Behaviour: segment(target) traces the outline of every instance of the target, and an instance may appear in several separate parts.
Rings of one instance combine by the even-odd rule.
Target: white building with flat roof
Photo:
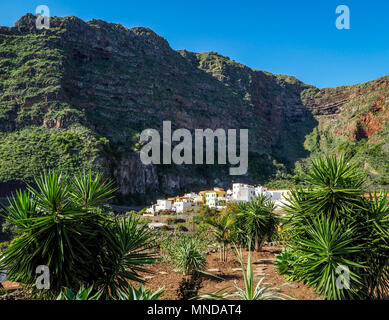
[[[288,202],[288,197],[290,193],[290,190],[286,189],[282,189],[278,190],[267,190],[267,192],[266,192],[270,199],[271,200],[275,203],[277,209],[281,209],[281,207],[283,204]]]
[[[232,193],[232,199],[235,201],[240,201],[247,202],[252,201],[255,197],[255,190],[254,186],[246,184],[239,183],[235,183],[233,184]]]
[[[184,197],[187,198],[192,199],[192,201],[195,201],[197,197],[197,194],[193,192],[189,193],[184,194]]]
[[[176,213],[181,213],[191,209],[192,207],[192,203],[189,201],[185,201],[185,198],[183,201],[179,201],[175,202],[173,206],[175,209]]]
[[[262,194],[266,194],[267,192],[267,188],[266,188],[262,186],[256,186],[255,189],[255,196],[258,196]]]
[[[156,212],[164,210],[171,210],[172,208],[172,201],[168,200],[167,200],[159,199],[161,200],[157,200],[157,205],[156,203],[155,210]]]

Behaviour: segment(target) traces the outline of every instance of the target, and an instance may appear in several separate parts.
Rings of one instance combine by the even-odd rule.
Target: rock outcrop
[[[290,76],[274,75],[264,71],[255,70],[215,53],[197,53],[173,50],[166,40],[147,28],[126,28],[120,25],[97,20],[85,22],[75,17],[51,18],[50,29],[36,30],[34,15],[28,14],[20,19],[13,28],[0,27],[0,117],[1,143],[6,144],[17,138],[24,143],[37,143],[38,147],[23,153],[15,141],[15,148],[1,149],[0,182],[27,181],[44,168],[59,166],[68,171],[94,166],[117,181],[123,201],[140,198],[146,195],[169,194],[220,184],[227,187],[233,179],[262,184],[282,172],[291,172],[296,161],[309,157],[311,151],[304,146],[305,139],[321,122],[321,117],[339,115],[347,111],[350,105],[369,92],[388,89],[388,77],[368,84],[319,90]],[[228,166],[208,166],[142,165],[138,152],[139,135],[144,128],[160,129],[164,120],[171,120],[173,128],[185,128],[191,131],[198,128],[249,129],[249,173],[241,177],[228,176]],[[377,125],[371,117],[360,118],[362,124],[374,124],[378,132],[386,126],[380,116]],[[37,141],[35,128],[48,137],[47,143]],[[355,138],[370,137],[373,132],[356,133]],[[59,147],[51,148],[50,143],[53,139]],[[33,166],[23,165],[26,161],[35,161]],[[19,170],[8,170],[13,163]],[[47,163],[48,152],[52,162]]]

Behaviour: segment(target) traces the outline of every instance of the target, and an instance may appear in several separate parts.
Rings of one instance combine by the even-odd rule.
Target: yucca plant
[[[226,213],[218,217],[214,217],[206,219],[205,222],[212,227],[214,234],[216,240],[219,244],[220,261],[225,262],[227,261],[227,246],[230,242],[231,233],[233,229],[233,225],[235,221],[233,217],[228,213]]]
[[[285,297],[292,298],[280,292],[279,287],[270,287],[264,284],[265,277],[261,278],[255,286],[255,283],[252,262],[251,252],[249,249],[247,264],[247,269],[245,266],[242,259],[242,252],[236,250],[236,255],[242,267],[245,287],[240,289],[235,283],[236,292],[231,295],[234,297],[236,297],[241,300],[284,300]]]
[[[368,255],[366,260],[368,267],[364,276],[364,281],[368,287],[368,297],[373,298],[382,299],[389,296],[389,207],[388,192],[381,192],[379,193],[370,193],[368,199],[365,199],[365,206],[367,209],[368,214],[365,218],[365,221],[361,221],[365,228],[367,234],[372,240],[366,252]]]
[[[365,249],[362,243],[357,244],[359,236],[357,227],[352,227],[345,229],[335,221],[323,216],[315,219],[311,225],[307,226],[306,231],[308,236],[297,239],[294,248],[299,255],[297,264],[298,268],[296,272],[298,276],[306,281],[308,285],[314,286],[318,292],[328,299],[348,299],[357,298],[360,290],[363,286],[360,272],[364,267],[363,262],[359,262],[353,257]],[[342,279],[342,287],[337,284],[339,276],[340,278],[345,270],[348,274],[347,278]]]
[[[104,296],[108,298],[114,298],[118,297],[118,292],[121,291],[127,293],[129,279],[136,282],[144,283],[144,278],[139,274],[142,272],[150,272],[145,266],[160,260],[152,249],[154,245],[154,238],[151,232],[147,227],[147,224],[142,224],[139,217],[129,217],[125,218],[117,219],[106,227],[104,231],[106,246],[102,255],[100,263],[101,272],[97,273],[98,277],[97,283],[104,293]]]
[[[153,293],[151,289],[147,290],[141,285],[137,290],[133,285],[129,285],[127,291],[118,290],[118,294],[116,300],[158,300],[164,292],[164,288],[159,288]],[[57,300],[100,300],[103,295],[103,290],[96,291],[93,285],[88,288],[81,286],[79,290],[75,293],[70,288],[66,288],[58,295]]]
[[[240,211],[236,217],[236,232],[242,234],[245,239],[253,239],[254,243],[254,247],[256,251],[260,251],[267,238],[271,238],[274,233],[276,233],[276,228],[278,221],[277,217],[273,212],[275,208],[274,202],[269,199],[266,195],[261,194],[251,201],[247,203],[240,203],[239,206]]]
[[[235,289],[229,290],[230,287],[223,288],[213,293],[209,293],[203,292],[202,295],[197,297],[197,299],[204,300],[227,300],[231,299],[244,300],[285,300],[285,298],[292,299],[294,298],[282,293],[279,289],[281,287],[270,287],[264,283],[266,277],[262,277],[256,284],[255,281],[252,263],[251,250],[249,250],[247,261],[247,269],[242,258],[242,252],[235,248],[235,254],[241,266],[244,280],[244,287],[242,288],[235,283],[234,285]]]
[[[189,275],[193,273],[198,271],[202,271],[205,267],[207,262],[205,252],[201,250],[197,242],[193,239],[189,239],[187,240],[182,240],[177,242],[173,254],[173,261],[176,268],[185,275]]]
[[[110,182],[103,182],[100,174],[86,173],[71,178],[55,171],[48,171],[35,180],[36,187],[29,186],[27,191],[19,191],[9,199],[9,205],[5,219],[18,228],[19,235],[1,255],[1,270],[6,269],[9,280],[23,283],[29,289],[40,295],[55,296],[65,287],[72,289],[97,283],[103,289],[105,295],[115,294],[115,288],[123,288],[126,280],[141,281],[136,272],[145,270],[140,266],[155,261],[154,256],[147,246],[151,245],[151,236],[140,224],[138,220],[116,221],[97,208],[112,197],[115,190]],[[48,266],[50,274],[50,289],[37,291],[35,287],[36,276],[35,271],[39,265]]]
[[[52,292],[59,292],[61,287],[76,287],[78,281],[87,281],[90,276],[91,265],[95,263],[95,258],[90,254],[97,245],[91,241],[101,237],[101,229],[107,222],[103,216],[96,215],[87,210],[83,210],[74,204],[70,199],[70,187],[68,178],[56,172],[49,172],[36,179],[36,188],[29,186],[27,192],[18,192],[9,200],[10,206],[6,209],[7,213],[5,217],[9,222],[17,227],[20,235],[2,254],[3,258],[1,262],[3,268],[8,270],[8,279],[24,283],[28,288],[33,288],[35,284],[35,271],[38,265],[48,265],[51,275],[50,287]]]
[[[340,155],[320,158],[312,162],[312,170],[307,173],[307,186],[303,188],[298,188],[292,192],[284,208],[288,213],[288,220],[285,225],[286,243],[298,257],[291,271],[293,277],[304,281],[313,286],[327,299],[377,298],[382,297],[388,292],[388,201],[384,193],[371,195],[369,199],[365,198],[363,189],[364,175],[360,174],[355,164]],[[338,268],[347,270],[350,281],[348,286],[339,286],[337,279],[345,280],[342,273],[337,272]]]
[[[80,288],[76,293],[71,290],[72,289],[66,288],[58,295],[57,300],[99,300],[102,295],[102,291],[101,290],[97,292],[93,293],[94,286],[93,285],[88,288],[85,288],[82,284]]]
[[[159,288],[155,291],[153,293],[152,289],[146,290],[143,285],[140,285],[138,289],[137,290],[134,286],[130,286],[128,290],[126,291],[127,293],[120,291],[118,296],[118,300],[157,300],[161,297],[164,292],[164,288]]]
[[[302,210],[308,211],[312,214],[324,213],[330,217],[339,217],[343,218],[349,215],[354,216],[357,210],[364,210],[362,202],[363,189],[362,188],[365,176],[361,174],[356,167],[356,163],[351,163],[344,158],[344,154],[339,156],[331,156],[319,158],[312,161],[312,170],[307,173],[307,182],[311,188],[304,194],[305,200],[299,204]]]

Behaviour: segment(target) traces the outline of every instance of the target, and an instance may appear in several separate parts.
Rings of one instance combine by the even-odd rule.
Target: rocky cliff
[[[362,141],[375,147],[383,141],[376,137],[387,130],[387,97],[389,78],[383,78],[363,85],[319,90],[290,76],[274,75],[264,71],[255,70],[215,53],[197,53],[173,50],[165,39],[146,28],[126,28],[120,25],[97,20],[85,22],[75,17],[51,18],[50,29],[36,30],[34,15],[26,14],[11,28],[0,26],[0,181],[6,184],[30,180],[45,168],[57,168],[70,172],[91,168],[100,170],[117,181],[123,201],[143,201],[146,195],[171,194],[215,185],[228,186],[233,179],[255,183],[264,183],[275,180],[288,180],[296,162],[302,162],[311,155],[327,150],[338,151],[339,143],[330,143],[328,139],[342,140],[355,142]],[[190,165],[143,165],[139,159],[139,135],[144,128],[160,129],[164,120],[171,120],[173,128],[249,129],[249,172],[243,177],[233,177],[228,174],[228,166]],[[380,148],[379,162],[363,164],[381,180],[389,171],[379,163],[387,161],[387,139]],[[382,166],[379,173],[374,165]]]

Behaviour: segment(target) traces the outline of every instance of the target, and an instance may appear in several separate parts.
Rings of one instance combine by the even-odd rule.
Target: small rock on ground
[[[241,268],[232,268],[232,271],[235,272],[239,271],[243,271],[243,269]]]

